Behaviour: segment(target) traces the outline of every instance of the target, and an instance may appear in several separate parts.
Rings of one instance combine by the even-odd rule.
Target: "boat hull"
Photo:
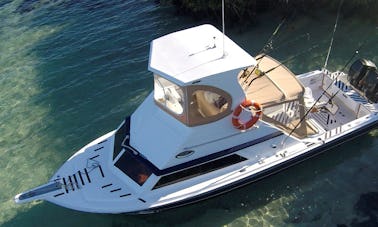
[[[375,121],[340,137],[315,148],[311,150],[272,167],[264,170],[255,174],[224,186],[202,194],[186,199],[169,204],[161,206],[139,211],[133,212],[127,212],[127,214],[144,214],[155,213],[179,207],[188,205],[212,198],[258,181],[269,176],[273,175],[286,169],[323,153],[337,146],[368,133],[372,130],[378,127],[378,121]]]

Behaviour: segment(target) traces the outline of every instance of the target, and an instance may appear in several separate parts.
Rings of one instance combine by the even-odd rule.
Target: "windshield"
[[[125,150],[120,157],[115,163],[114,165],[123,172],[134,181],[141,186],[145,183],[152,173],[152,171],[146,164],[141,161],[141,158],[138,158],[128,146]]]

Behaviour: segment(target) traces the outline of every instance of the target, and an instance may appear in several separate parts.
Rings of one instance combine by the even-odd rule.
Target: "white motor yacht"
[[[48,183],[15,196],[16,203],[44,200],[75,210],[100,213],[149,213],[180,206],[206,199],[256,181],[305,160],[373,129],[378,126],[378,83],[376,66],[369,60],[361,59],[354,62],[347,73],[318,70],[296,75],[280,62],[265,54],[253,57],[212,25],[202,25],[166,35],[152,41],[148,69],[153,73],[154,89],[132,115],[125,118],[116,130],[108,133],[85,146],[67,160],[53,176]]]

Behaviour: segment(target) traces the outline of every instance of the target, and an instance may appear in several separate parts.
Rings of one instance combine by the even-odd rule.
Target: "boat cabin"
[[[226,37],[223,45],[223,34],[211,25],[202,26],[178,32],[168,35],[153,41],[151,47],[151,54],[149,70],[154,72],[154,100],[158,106],[178,120],[190,127],[214,122],[227,116],[245,99],[253,100],[264,107],[263,119],[287,131],[291,130],[304,112],[304,102],[303,97],[305,89],[298,81],[294,74],[278,61],[266,55],[257,56],[257,61],[229,39]],[[308,126],[303,125],[296,131],[296,135],[302,137],[314,131]],[[194,45],[185,45],[189,43]]]
[[[256,60],[216,28],[210,25],[204,25],[169,34],[154,40],[151,44],[149,64],[149,69],[154,75],[154,91],[139,107],[131,117],[130,138],[130,144],[159,169],[165,169],[186,162],[186,159],[176,158],[182,153],[190,152],[190,159],[200,158],[209,155],[223,147],[230,147],[264,135],[273,133],[283,129],[289,132],[304,113],[303,104],[304,89],[297,80],[292,72],[275,60],[267,56],[261,56]],[[263,115],[259,125],[259,133],[245,132],[250,130],[241,130],[234,127],[232,123],[233,112],[246,98],[260,103],[263,109]],[[250,112],[243,111],[240,118],[248,120],[251,116]],[[273,67],[277,67],[266,75],[261,74]],[[155,151],[158,144],[165,151]],[[306,130],[301,131],[306,134]]]
[[[233,107],[233,100],[239,101],[244,99],[244,95],[235,76],[243,68],[257,64],[255,59],[226,37],[214,27],[209,25],[204,25],[197,27],[170,34],[154,40],[151,45],[149,68],[154,74],[154,99],[156,104],[165,111],[189,127],[210,123],[220,119],[230,114]]]

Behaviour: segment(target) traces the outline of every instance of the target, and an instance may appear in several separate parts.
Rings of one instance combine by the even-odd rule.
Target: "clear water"
[[[45,202],[36,202],[24,205],[13,204],[13,195],[46,182],[58,167],[78,149],[95,138],[115,128],[124,117],[131,114],[152,89],[152,75],[147,70],[149,43],[152,39],[171,32],[203,23],[175,15],[174,10],[168,7],[160,7],[153,1],[130,0],[126,1],[24,0],[0,0],[0,222],[2,226],[169,226],[175,225],[194,226],[280,226],[284,225],[301,226],[323,226],[371,224],[378,225],[376,208],[378,188],[378,134],[377,130],[269,178],[219,197],[189,206],[157,214],[140,216],[91,214],[73,211]],[[306,52],[286,64],[296,73],[320,68],[323,64],[336,15],[324,13],[298,17],[286,24],[272,42],[275,50],[270,53],[281,61],[304,51]],[[366,46],[360,51],[361,55],[378,63],[377,29],[375,20],[365,20],[362,15],[358,18],[341,17],[329,65],[330,69],[340,69],[366,37],[370,37]],[[249,52],[256,55],[281,20],[266,14],[255,26],[227,29],[228,35]],[[316,43],[319,47],[310,51],[305,51]]]

